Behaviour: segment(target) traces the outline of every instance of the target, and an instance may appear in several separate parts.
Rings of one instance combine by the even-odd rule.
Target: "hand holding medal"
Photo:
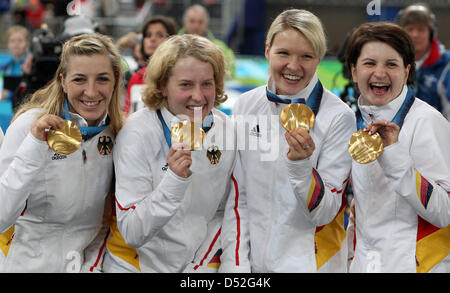
[[[400,130],[400,127],[395,123],[390,121],[384,120],[378,120],[373,122],[367,127],[369,134],[370,134],[378,132],[380,134],[382,141],[384,147],[386,147],[397,142]]]
[[[81,145],[82,140],[82,136],[80,131],[76,125],[72,122],[68,120],[63,120],[63,127],[57,130],[51,129],[48,131],[47,142],[50,148],[60,155],[68,155],[76,151]]]
[[[354,160],[362,164],[369,163],[377,159],[382,152],[384,148],[398,141],[398,136],[400,131],[400,127],[396,123],[385,120],[378,120],[373,122],[363,130],[361,129],[354,133],[350,140],[348,151]]]
[[[42,141],[47,141],[50,148],[60,155],[67,155],[72,153],[80,147],[82,138],[81,134],[77,127],[71,121],[65,120],[56,115],[46,114],[35,121],[31,126],[30,132],[31,132],[33,136]]]
[[[288,131],[294,130],[298,128],[304,128],[308,133],[313,126],[315,121],[315,116],[313,112],[306,104],[298,103],[292,103],[284,107],[281,113],[280,117],[280,121],[283,127]]]
[[[182,143],[184,148],[192,151],[198,149],[202,147],[205,135],[205,131],[195,123],[187,120],[179,122],[172,127],[171,133],[171,137],[172,143]]]
[[[370,134],[367,130],[360,129],[354,133],[350,139],[348,150],[353,159],[359,163],[364,164],[369,163],[377,159],[383,150],[383,143],[381,137],[378,133]]]
[[[190,169],[189,169],[192,163],[191,155],[191,151],[198,149],[202,147],[205,134],[204,130],[193,122],[187,120],[179,122],[172,127],[170,135],[172,145],[170,148],[167,160],[170,168],[176,175],[185,178],[189,177],[192,173]]]
[[[312,110],[307,105],[300,103],[292,103],[284,107],[280,116],[280,121],[282,125],[287,131],[285,137],[289,145],[289,151],[287,155],[288,159],[293,160],[300,160],[311,156],[315,148],[314,142],[309,134],[310,129],[313,127],[315,120],[315,116]]]

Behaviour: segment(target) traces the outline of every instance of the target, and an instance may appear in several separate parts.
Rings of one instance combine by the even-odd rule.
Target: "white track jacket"
[[[37,140],[30,132],[30,126],[39,113],[39,108],[28,111],[17,118],[7,130],[0,153],[0,232],[9,231],[9,240],[1,245],[0,272],[78,272],[83,264],[87,247],[96,236],[101,227],[105,198],[110,190],[113,173],[113,163],[111,149],[114,137],[108,127],[97,135],[82,143],[81,147],[75,152],[66,156],[59,155],[49,148],[46,142]],[[111,143],[108,147],[103,143],[108,136]],[[80,126],[78,121],[71,115],[74,123]]]
[[[347,183],[351,165],[351,158],[347,151],[348,140],[356,129],[354,112],[336,96],[324,88],[322,99],[315,123],[310,133],[314,141],[316,149],[310,158],[298,161],[291,161],[285,156],[289,150],[279,118],[285,104],[277,104],[268,100],[266,96],[266,86],[262,86],[241,95],[234,106],[233,115],[236,121],[239,154],[233,178],[234,185],[227,203],[222,231],[223,250],[219,272],[284,272],[289,273],[317,271],[316,258],[315,235],[316,228],[329,223],[334,219],[341,207],[343,191]],[[307,87],[293,98],[308,97],[318,80],[316,75]],[[340,229],[343,234],[335,238],[338,243],[329,258],[339,251],[345,236],[343,225]],[[341,271],[345,271],[346,254],[340,260]]]
[[[207,238],[208,225],[214,217],[220,205],[228,197],[231,181],[231,173],[236,160],[234,125],[229,117],[218,110],[213,109],[214,124],[205,137],[204,148],[191,152],[192,162],[191,168],[192,174],[189,178],[182,178],[173,173],[167,165],[167,155],[169,151],[161,123],[155,111],[145,108],[130,115],[127,122],[118,135],[114,153],[116,176],[116,211],[118,228],[126,243],[136,248],[139,262],[135,267],[142,272],[183,272],[192,261],[203,258],[195,254]],[[164,107],[161,112],[169,130],[178,120]],[[213,151],[214,145],[220,152],[220,158],[216,161],[206,149]],[[107,262],[105,261],[103,270],[108,271]]]
[[[352,168],[352,177],[355,206],[356,230],[356,238],[349,234],[351,248],[355,248],[353,261],[350,266],[350,272],[426,272],[430,271],[441,272],[450,272],[450,210],[450,123],[437,111],[426,103],[416,98],[405,119],[399,135],[399,141],[385,148],[378,159],[368,164],[360,164],[354,161]],[[366,124],[379,119],[392,120],[406,97],[406,87],[400,96],[388,104],[380,107],[372,106],[360,106],[363,119]]]

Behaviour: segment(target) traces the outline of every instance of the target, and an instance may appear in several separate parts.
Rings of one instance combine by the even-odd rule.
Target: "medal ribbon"
[[[172,146],[171,135],[171,131],[165,122],[161,112],[160,109],[157,109],[156,112],[159,119],[163,128],[164,135],[169,148]],[[212,128],[213,124],[213,117],[212,110],[207,117],[204,120],[201,127],[205,132],[206,133]]]
[[[88,140],[102,131],[110,124],[110,120],[109,115],[106,120],[106,124],[101,126],[78,127],[82,135],[83,140]],[[63,114],[65,119],[71,121],[71,118],[69,112],[68,103],[66,99],[65,101]]]
[[[269,91],[267,87],[266,88],[266,95],[269,101],[271,101],[277,103],[289,104],[294,103],[299,103],[306,104],[313,112],[316,116],[319,109],[323,93],[323,87],[320,81],[317,81],[317,82],[314,88],[309,96],[307,102],[306,100],[306,103],[304,98],[292,99],[284,99]]]
[[[392,122],[396,124],[401,128],[403,124],[405,118],[415,99],[413,89],[409,86],[407,92],[405,99],[402,104],[400,108],[397,112],[392,120]],[[358,130],[363,129],[365,128],[363,119],[360,110],[358,109],[355,114],[356,116],[356,124]]]

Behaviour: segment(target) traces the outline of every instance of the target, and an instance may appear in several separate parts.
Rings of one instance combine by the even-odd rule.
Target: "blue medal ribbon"
[[[396,124],[401,128],[403,124],[405,118],[415,100],[414,93],[413,89],[409,86],[407,92],[405,99],[397,112],[391,122],[395,123]],[[355,114],[356,116],[356,124],[358,130],[363,129],[365,128],[364,123],[360,109],[358,109]]]
[[[85,141],[93,137],[102,131],[110,124],[110,120],[109,115],[106,120],[106,124],[101,126],[78,127],[82,135],[83,140]],[[65,119],[71,121],[71,117],[70,117],[67,99],[66,98],[64,105],[64,109],[63,114]]]
[[[156,110],[157,114],[157,115],[161,123],[163,128],[163,132],[167,143],[169,147],[170,148],[172,144],[171,137],[171,132],[169,128],[165,122],[160,110],[158,109]]]
[[[306,100],[306,103],[304,98],[292,99],[284,99],[269,91],[267,87],[266,88],[266,95],[269,101],[277,103],[289,104],[294,103],[299,103],[306,104],[313,112],[316,116],[319,110],[320,105],[323,93],[323,87],[320,81],[317,81],[317,82],[314,88],[309,96],[307,102]]]
[[[167,143],[170,149],[171,145],[172,147],[171,135],[171,131],[165,122],[165,121],[159,108],[158,110],[157,108],[156,112],[159,119],[163,128],[163,132]],[[206,133],[212,128],[214,121],[212,111],[211,111],[207,117],[204,120],[201,127],[205,132]]]

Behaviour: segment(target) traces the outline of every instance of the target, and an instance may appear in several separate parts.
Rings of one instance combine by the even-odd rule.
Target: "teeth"
[[[369,85],[379,87],[387,87],[391,86],[389,84],[379,83],[372,83]]]
[[[187,106],[187,108],[195,111],[201,111],[202,110],[202,106]]]
[[[99,101],[95,102],[82,101],[82,103],[88,106],[92,106],[96,105],[100,103]]]
[[[291,80],[295,81],[300,80],[300,77],[298,76],[286,74],[283,74],[283,77],[289,80]]]

